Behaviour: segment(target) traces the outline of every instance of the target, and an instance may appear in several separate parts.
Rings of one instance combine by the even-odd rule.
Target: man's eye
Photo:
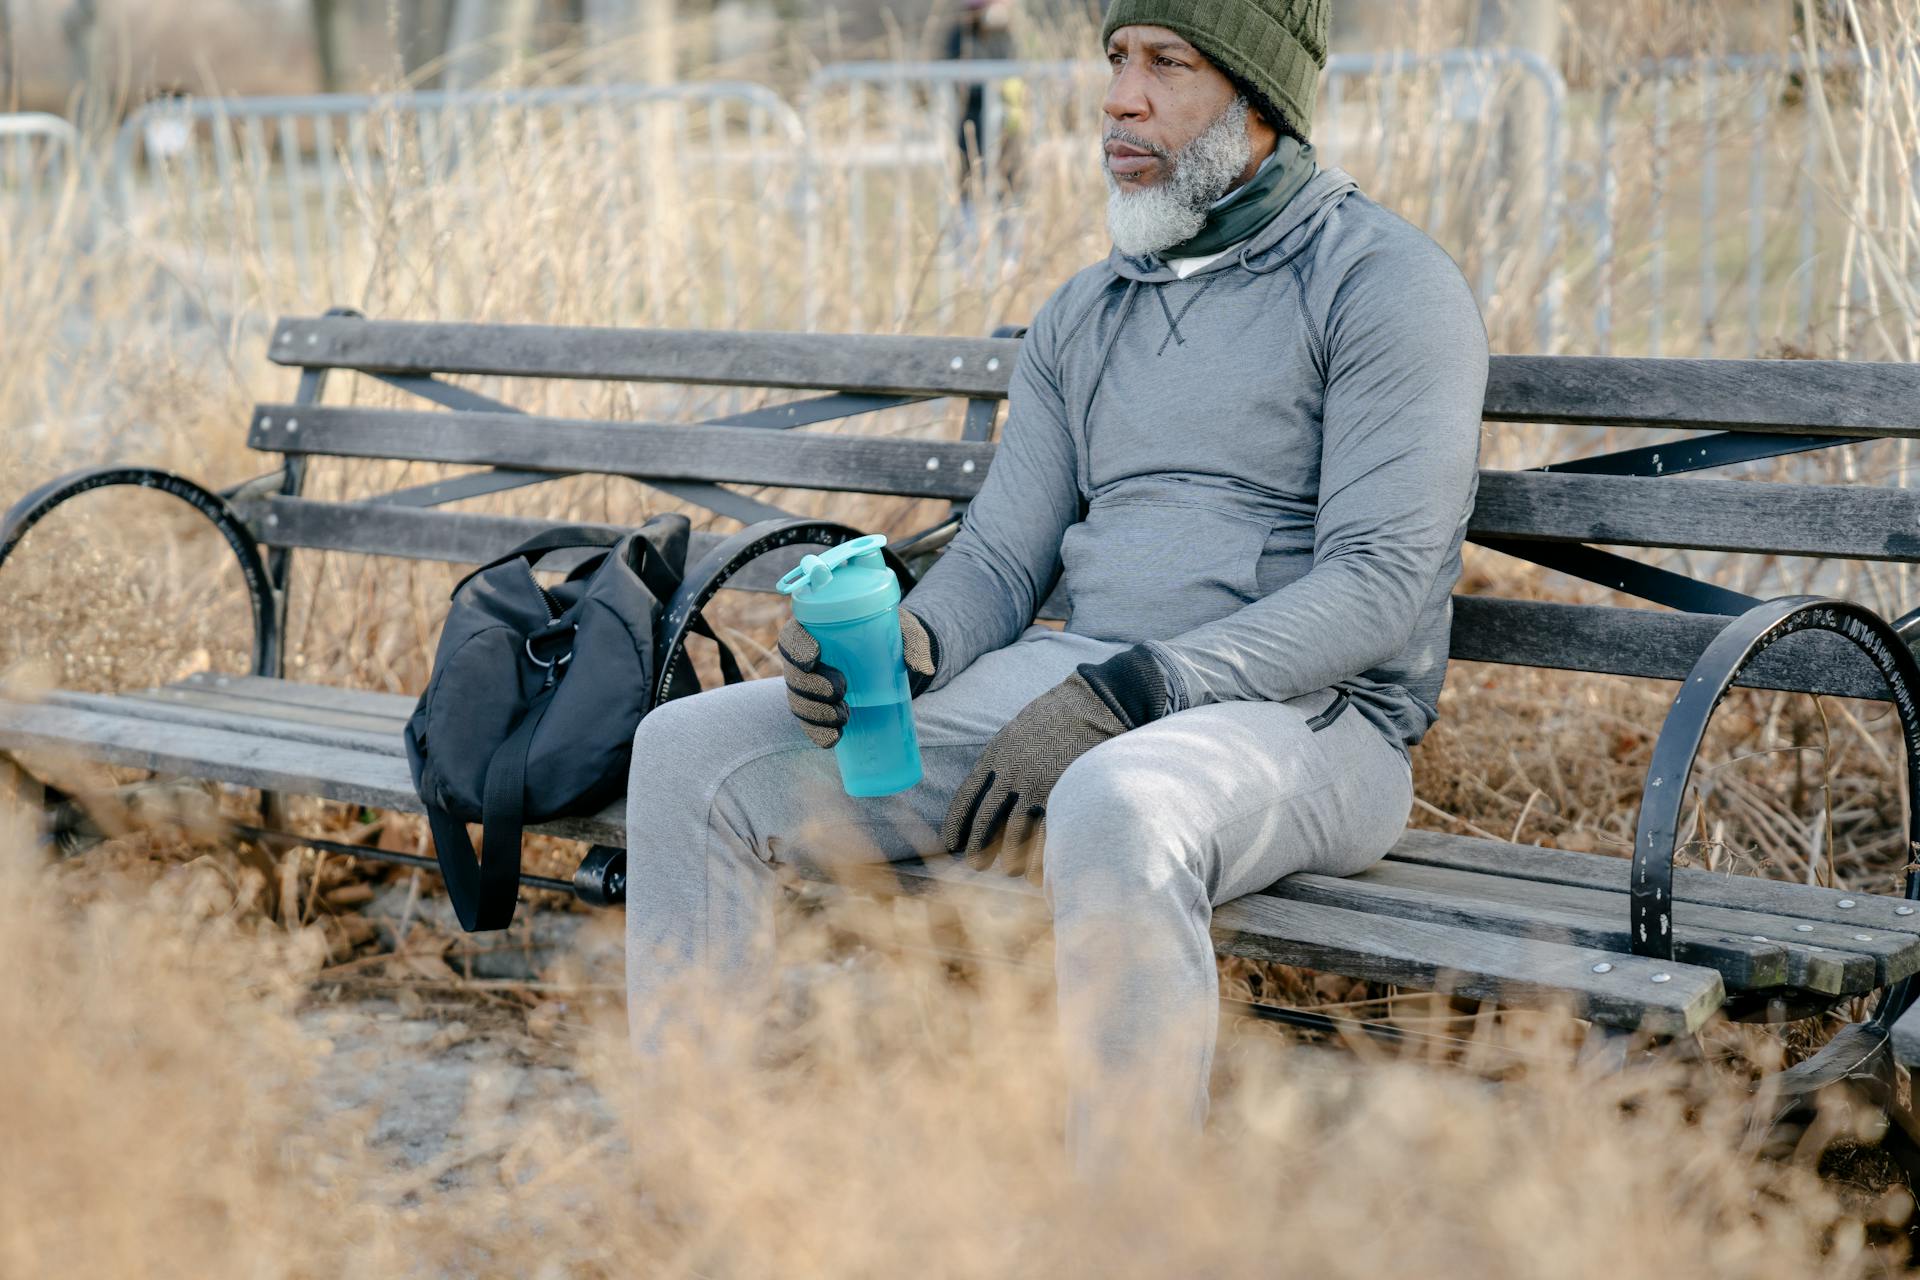
[[[1162,56],[1157,61],[1164,65],[1172,67],[1179,67],[1184,65],[1177,60]]]

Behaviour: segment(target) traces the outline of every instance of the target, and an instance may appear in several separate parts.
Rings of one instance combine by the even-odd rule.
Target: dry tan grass
[[[10,837],[0,858],[0,951],[14,996],[0,1005],[9,1137],[0,1165],[0,1268],[12,1276],[633,1275],[685,1277],[1072,1274],[1373,1276],[1417,1266],[1431,1276],[1614,1277],[1684,1265],[1687,1274],[1751,1279],[1881,1274],[1860,1223],[1900,1218],[1905,1193],[1844,1199],[1801,1159],[1758,1163],[1747,1150],[1736,1091],[1668,1069],[1595,1079],[1555,1066],[1513,1073],[1496,1093],[1471,1077],[1377,1056],[1330,1059],[1252,1031],[1230,1037],[1210,1136],[1142,1151],[1098,1184],[1074,1182],[1060,1157],[1059,1089],[1044,968],[982,967],[964,989],[912,942],[929,936],[908,914],[853,903],[795,922],[785,944],[797,964],[833,955],[846,931],[901,945],[886,965],[826,967],[807,1012],[757,1025],[758,1066],[717,1068],[675,1051],[657,1076],[636,1080],[615,1016],[570,1037],[610,1113],[557,1096],[530,1121],[508,1124],[480,1088],[448,1149],[422,1166],[399,1168],[366,1143],[371,1114],[339,1108],[326,1077],[382,1066],[342,1056],[294,1017],[324,944],[316,928],[288,933],[263,923],[249,899],[259,885],[211,860],[51,869]],[[1550,1020],[1484,1032],[1477,1053],[1564,1051],[1569,1024]]]

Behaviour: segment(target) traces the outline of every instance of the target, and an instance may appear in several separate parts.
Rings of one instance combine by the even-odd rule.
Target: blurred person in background
[[[1452,590],[1476,487],[1488,339],[1457,266],[1426,235],[1369,199],[1343,170],[1318,166],[1308,137],[1328,32],[1328,0],[1114,0],[1102,36],[1111,76],[1102,111],[1110,255],[1064,282],[1040,309],[1016,359],[1002,444],[949,549],[905,599],[900,616],[925,770],[923,782],[891,798],[849,800],[828,753],[847,720],[846,681],[798,624],[780,633],[785,678],[716,689],[654,710],[636,735],[629,805],[629,998],[636,1046],[651,1053],[672,1020],[698,1016],[658,1000],[666,981],[694,969],[738,1001],[768,988],[776,866],[951,856],[1038,881],[1052,914],[1058,1012],[1070,1080],[1065,1133],[1076,1166],[1093,1173],[1135,1140],[1203,1123],[1219,1015],[1212,909],[1299,871],[1348,876],[1375,863],[1403,834],[1413,802],[1409,750],[1434,723],[1448,659]],[[1063,631],[1034,622],[1057,584],[1072,607]]]
[[[955,137],[958,159],[960,242],[963,249],[973,248],[979,234],[977,198],[1002,215],[995,222],[995,232],[1005,233],[1013,227],[1006,207],[1018,199],[1026,122],[1024,118],[1025,86],[1017,77],[1009,77],[993,82],[973,82],[959,91],[959,116]],[[942,53],[948,61],[1010,61],[1016,56],[1011,30],[1012,0],[965,0],[965,7],[949,30]],[[1002,234],[1004,252],[1010,260],[1018,254]],[[988,111],[989,94],[997,98],[993,112]]]

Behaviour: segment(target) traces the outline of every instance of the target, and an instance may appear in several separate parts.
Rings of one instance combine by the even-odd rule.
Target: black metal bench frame
[[[1740,1018],[1816,1011],[1871,990],[1885,991],[1875,1011],[1787,1081],[1788,1097],[1846,1078],[1892,1098],[1894,1024],[1914,1003],[1920,960],[1920,872],[1909,866],[1904,900],[1753,880],[1737,883],[1673,867],[1681,800],[1712,711],[1735,685],[1890,700],[1903,726],[1910,796],[1920,775],[1919,608],[1890,623],[1859,604],[1808,596],[1762,601],[1594,546],[1653,546],[1920,561],[1920,502],[1903,490],[1734,481],[1686,481],[1685,503],[1667,503],[1661,478],[1889,435],[1920,435],[1893,407],[1920,402],[1920,365],[1496,356],[1488,393],[1487,421],[1696,428],[1712,434],[1519,472],[1483,472],[1470,537],[1478,544],[1666,607],[1672,612],[1456,596],[1454,658],[1681,680],[1652,757],[1631,862],[1413,831],[1395,852],[1390,875],[1335,881],[1302,875],[1219,911],[1215,933],[1238,954],[1502,999],[1573,993],[1596,1023],[1687,1039],[1716,1007]],[[919,565],[940,551],[986,472],[1020,330],[977,340],[655,332],[375,322],[341,311],[279,323],[269,346],[275,362],[301,370],[294,401],[255,408],[249,443],[286,456],[281,470],[221,493],[152,468],[102,467],[52,481],[20,500],[0,524],[0,563],[60,503],[106,486],[133,485],[171,493],[207,517],[235,552],[253,605],[255,679],[279,682],[291,553],[305,547],[476,563],[549,522],[435,511],[446,504],[584,472],[624,475],[744,525],[789,514],[726,483],[947,499],[948,517],[893,548]],[[536,418],[445,379],[459,374],[643,381],[819,391],[820,396],[681,426]],[[143,737],[107,743],[112,700],[75,695],[47,714],[0,703],[0,749],[56,742],[165,771],[196,772]],[[311,456],[359,457],[476,465],[478,470],[361,501],[321,502],[302,496]],[[959,441],[890,440],[786,432],[949,396],[968,402]],[[1455,969],[1463,938],[1525,946],[1543,930],[1582,951],[1596,980],[1561,970],[1526,980],[1520,960]],[[287,832],[275,799],[288,773],[228,769],[220,779],[262,786],[267,815],[244,835],[417,865],[431,861]],[[332,370],[353,370],[427,400],[442,412],[328,408],[321,400]],[[574,881],[528,879],[603,904],[621,898],[621,851],[597,844]],[[1685,1003],[1609,994],[1605,977],[1692,985]],[[1343,939],[1363,910],[1405,912],[1390,942]],[[911,863],[897,868],[903,890],[966,875]],[[612,835],[604,816],[549,828],[591,842]],[[1736,933],[1763,918],[1826,943]],[[1597,920],[1626,890],[1627,918],[1607,927]],[[338,781],[306,789],[338,799],[364,794]],[[143,724],[191,715],[142,704]],[[1826,648],[1780,643],[1805,632],[1831,638]],[[746,574],[739,585],[764,590],[778,571]],[[730,540],[708,533],[695,549],[709,554]],[[387,807],[405,807],[402,794],[375,789]],[[1920,1058],[1920,1021],[1906,1029]],[[1908,838],[1920,852],[1920,812]],[[1720,974],[1741,977],[1730,996]]]

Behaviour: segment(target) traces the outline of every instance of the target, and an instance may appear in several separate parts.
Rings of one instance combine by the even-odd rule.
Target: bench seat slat
[[[1215,909],[1213,942],[1224,953],[1511,1004],[1549,1004],[1575,998],[1584,1016],[1609,1025],[1681,1034],[1697,1029],[1724,1000],[1725,984],[1717,970],[1674,962],[1649,960],[1608,950],[1288,900],[1255,893]],[[1039,901],[1039,891],[1024,880],[993,871],[976,872],[953,860],[941,858],[925,863],[905,862],[880,869],[907,891],[934,884],[950,884],[1003,895],[1013,894]],[[1592,965],[1605,962],[1613,968],[1595,975]],[[1654,973],[1669,973],[1669,981],[1653,983]]]
[[[1449,655],[1456,659],[1681,681],[1730,617],[1682,612],[1455,595]],[[1737,686],[1822,694],[1880,701],[1887,699],[1887,686],[1863,654],[1843,638],[1825,631],[1792,634],[1761,653],[1736,681]]]
[[[769,387],[891,395],[951,395],[1004,397],[1020,344],[1015,340],[900,336],[632,329],[514,324],[424,323],[321,317],[280,320],[268,349],[275,363],[305,367],[358,369],[407,374],[453,373],[529,377]]]
[[[422,812],[404,757],[302,742],[225,729],[169,724],[136,716],[0,699],[0,748],[68,750],[112,764],[405,812]],[[618,802],[597,815],[532,826],[527,830],[595,843],[624,845],[624,808]]]
[[[398,728],[378,730],[346,728],[307,719],[313,710],[264,703],[251,713],[194,702],[171,702],[131,695],[100,695],[57,690],[45,694],[45,705],[168,724],[218,730],[379,755],[404,757],[404,746]]]
[[[1478,535],[1565,542],[1878,560],[1920,559],[1920,492],[1893,487],[1820,485],[1713,479],[1674,479],[1537,472],[1483,471],[1468,532]]]
[[[249,446],[271,452],[476,465],[561,473],[588,473],[963,500],[977,495],[995,448],[984,442],[928,441],[842,434],[559,418],[462,411],[426,411],[264,404],[256,407],[249,433]]]
[[[287,707],[282,704],[264,703],[233,692],[203,687],[182,686],[137,691],[118,696],[128,702],[153,707],[162,715],[168,707],[192,707],[270,722],[291,719],[317,727],[363,734],[385,734],[393,731],[392,721],[385,716],[369,716],[341,707]]]
[[[231,675],[203,672],[188,676],[167,687],[186,689],[212,688],[252,699],[258,702],[343,710],[392,722],[396,730],[410,714],[417,700],[415,696],[248,675]]]
[[[1384,864],[1357,876],[1339,877],[1302,873],[1289,876],[1264,892],[1288,900],[1614,951],[1630,951],[1626,898],[1622,896],[1610,916],[1572,909],[1553,900],[1519,901],[1521,895],[1485,893],[1479,885],[1420,886],[1401,883],[1391,872],[1405,864]],[[1747,937],[1676,927],[1675,958],[1682,962],[1717,969],[1731,991],[1784,986],[1790,977],[1787,949],[1774,942],[1758,943]],[[1843,966],[1838,958],[1825,963],[1826,989],[1837,993],[1843,986]],[[1858,974],[1870,978],[1874,967],[1863,957],[1856,957]],[[1822,959],[1803,956],[1802,971],[1814,968],[1806,961]]]
[[[1920,913],[1900,915],[1899,908],[1916,906],[1899,897],[1830,889],[1736,874],[1710,872],[1700,868],[1676,867],[1672,889],[1677,900],[1776,914],[1808,922],[1841,925],[1872,934],[1894,931],[1906,934],[1920,933]],[[1630,864],[1627,859],[1416,829],[1407,831],[1388,854],[1390,860],[1627,893]]]
[[[1831,924],[1813,924],[1807,933],[1796,932],[1798,917],[1684,901],[1675,906],[1675,936],[1691,947],[1732,943],[1783,948],[1787,984],[1830,995],[1859,994],[1920,970],[1920,936],[1879,932],[1868,943],[1854,940],[1854,930]],[[1590,926],[1619,932],[1617,942],[1595,942],[1630,951],[1626,928],[1630,908],[1626,893],[1388,861],[1352,879],[1328,885],[1310,881],[1303,891],[1334,905],[1354,905],[1334,899],[1356,890],[1343,887],[1353,882],[1370,892],[1452,902],[1468,910],[1492,903],[1521,912],[1554,912],[1585,918]],[[1287,880],[1273,890],[1285,896],[1299,896]]]

